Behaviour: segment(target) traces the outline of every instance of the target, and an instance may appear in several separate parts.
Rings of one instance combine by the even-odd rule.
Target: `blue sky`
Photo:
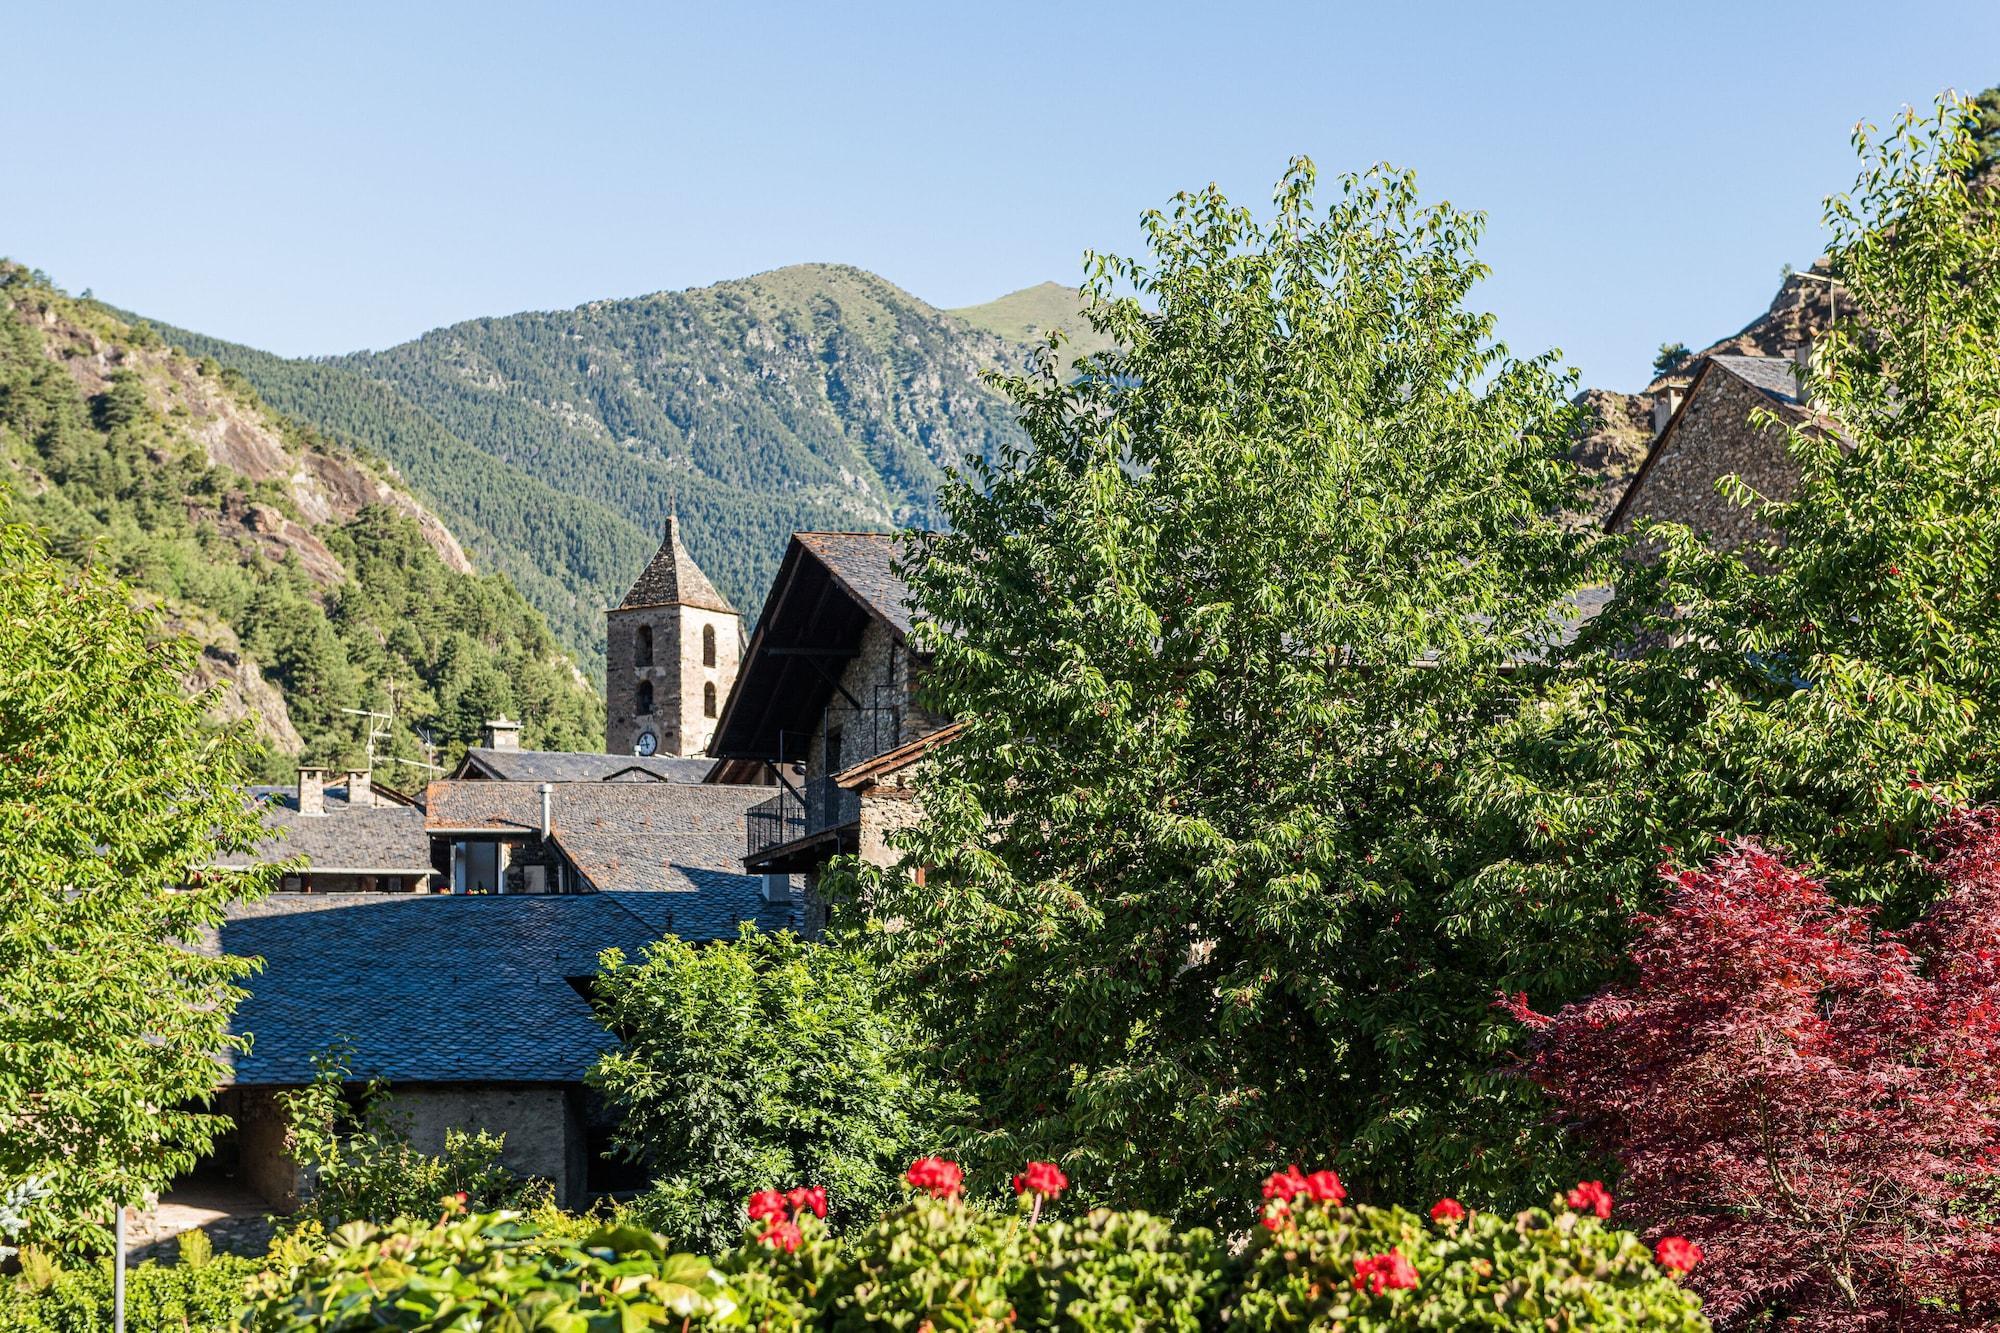
[[[0,253],[47,270],[66,286],[199,330],[295,355],[386,346],[455,320],[696,285],[805,260],[842,261],[873,269],[936,305],[970,304],[1045,279],[1076,281],[1084,248],[1131,249],[1140,211],[1208,180],[1261,205],[1290,154],[1310,153],[1326,174],[1384,160],[1415,168],[1425,194],[1490,214],[1483,254],[1496,273],[1480,294],[1517,352],[1561,346],[1591,385],[1636,387],[1660,341],[1709,342],[1762,311],[1782,267],[1818,254],[1820,199],[1852,182],[1851,126],[1952,88],[2000,84],[2000,3],[1462,4],[650,4],[405,3],[393,5],[15,5],[0,96]]]

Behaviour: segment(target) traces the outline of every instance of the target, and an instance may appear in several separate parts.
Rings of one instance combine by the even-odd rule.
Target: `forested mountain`
[[[243,373],[269,401],[336,440],[376,450],[390,459],[485,562],[510,574],[580,660],[600,661],[603,607],[615,604],[656,546],[668,507],[677,503],[689,547],[726,594],[753,619],[789,533],[800,528],[879,529],[923,517],[940,476],[965,453],[988,454],[1018,431],[1006,404],[978,380],[982,368],[1022,364],[1024,348],[932,308],[879,277],[848,266],[804,265],[700,289],[459,323],[389,350],[316,361],[290,361],[173,329],[166,336]]]
[[[109,565],[202,644],[201,682],[221,685],[220,712],[253,718],[273,777],[299,755],[324,763],[354,763],[364,751],[361,720],[343,709],[393,710],[396,726],[381,753],[449,763],[487,717],[503,712],[523,718],[529,743],[589,749],[602,743],[602,707],[540,618],[503,575],[477,576],[452,533],[406,490],[386,464],[276,415],[236,372],[171,348],[153,331],[93,301],[69,298],[40,275],[0,260],[0,484],[7,513],[47,529],[60,553]],[[425,770],[390,765],[382,780],[404,787],[422,782]]]

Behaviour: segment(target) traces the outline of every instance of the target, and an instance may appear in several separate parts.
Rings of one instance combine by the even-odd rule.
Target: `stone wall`
[[[550,1180],[560,1205],[575,1209],[587,1204],[585,1138],[574,1089],[558,1084],[508,1085],[486,1084],[444,1085],[408,1084],[392,1088],[391,1116],[420,1152],[440,1154],[447,1128],[505,1134],[502,1162],[517,1174]],[[283,1211],[298,1205],[299,1171],[284,1147],[284,1116],[276,1101],[277,1088],[237,1089],[238,1176],[241,1182]]]
[[[872,619],[864,629],[856,656],[847,663],[840,677],[841,690],[834,691],[812,734],[805,766],[808,783],[934,731],[942,724],[919,706],[914,699],[922,668],[911,652],[881,623]],[[829,766],[826,741],[830,729],[840,730],[841,742],[838,760]]]
[[[1798,477],[1787,451],[1784,428],[1752,424],[1752,412],[1773,407],[1772,400],[1727,371],[1712,365],[1699,382],[1698,391],[1683,405],[1648,468],[1636,479],[1629,503],[1613,531],[1630,534],[1639,520],[1652,519],[1686,524],[1719,548],[1732,549],[1773,536],[1768,526],[1753,511],[1733,504],[1716,490],[1720,478],[1736,474],[1761,495],[1778,501],[1789,497]],[[1649,560],[1658,555],[1657,544],[1643,541],[1634,546],[1637,558]]]

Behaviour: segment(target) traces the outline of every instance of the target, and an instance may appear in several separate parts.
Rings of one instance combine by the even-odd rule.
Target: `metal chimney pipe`
[[[548,782],[542,782],[538,788],[541,799],[541,838],[546,841],[551,835],[552,829],[552,803],[553,785]]]

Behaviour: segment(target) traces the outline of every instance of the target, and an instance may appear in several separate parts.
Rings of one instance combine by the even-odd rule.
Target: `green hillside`
[[[385,754],[451,763],[486,718],[503,711],[524,719],[530,744],[591,748],[602,742],[602,707],[538,615],[503,575],[476,576],[454,537],[378,459],[277,415],[235,372],[169,347],[156,332],[92,301],[70,298],[38,274],[0,260],[0,483],[10,511],[51,531],[57,551],[113,568],[204,645],[199,682],[220,687],[219,713],[253,720],[275,777],[300,753],[320,763],[353,763],[364,753],[360,720],[343,709],[393,710],[397,721]],[[416,785],[425,770],[394,765],[382,775],[392,785]]]
[[[1044,341],[1053,330],[1064,332],[1072,358],[1090,355],[1111,348],[1111,340],[1091,327],[1080,315],[1082,296],[1078,289],[1053,282],[1046,282],[1011,293],[986,304],[954,309],[948,312],[971,326],[1015,343],[1034,344]]]
[[[1005,404],[978,380],[983,368],[1021,363],[1019,346],[963,324],[874,275],[846,266],[802,265],[701,289],[464,322],[388,350],[317,361],[291,361],[175,330],[172,339],[239,371],[271,402],[336,439],[387,456],[483,561],[509,574],[590,670],[601,660],[602,608],[616,603],[655,547],[668,507],[677,502],[689,546],[725,593],[753,619],[791,531],[814,528],[878,530],[923,517],[940,476],[965,453],[987,454],[1018,431]]]

